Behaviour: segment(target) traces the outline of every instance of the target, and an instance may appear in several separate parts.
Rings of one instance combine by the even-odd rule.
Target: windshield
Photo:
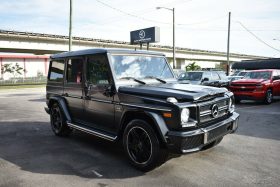
[[[240,73],[239,71],[238,76],[245,76],[247,72],[243,71],[241,72]]]
[[[184,73],[179,76],[179,80],[184,80],[197,81],[201,80],[202,76],[202,72],[187,72],[185,73]]]
[[[259,72],[248,72],[245,76],[245,78],[250,79],[263,79],[267,80],[271,78],[271,72],[267,71],[263,71]]]
[[[111,59],[112,65],[113,70],[117,79],[120,79],[128,77],[132,77],[138,79],[151,77],[155,77],[163,79],[174,78],[174,77],[171,70],[168,65],[164,57],[155,56],[133,55],[111,55]]]

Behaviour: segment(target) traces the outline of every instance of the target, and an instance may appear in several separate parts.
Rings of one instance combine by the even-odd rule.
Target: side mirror
[[[209,78],[205,77],[202,81],[203,82],[209,81]]]
[[[108,97],[111,97],[115,94],[114,87],[113,85],[109,85],[105,87],[104,92],[103,94]]]

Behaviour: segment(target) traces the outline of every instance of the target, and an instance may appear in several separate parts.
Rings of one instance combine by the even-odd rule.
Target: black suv
[[[228,87],[229,81],[226,75],[223,71],[190,71],[179,75],[178,80],[182,83],[199,84],[201,85],[219,87]]]
[[[234,132],[237,128],[237,120],[240,115],[234,112],[234,98],[232,93],[223,88],[216,88],[194,85],[179,84],[163,54],[152,52],[109,49],[90,49],[80,51],[57,54],[51,56],[46,93],[47,102],[46,112],[50,114],[51,127],[56,136],[67,136],[74,129],[88,133],[110,141],[121,140],[128,158],[133,165],[141,170],[150,170],[162,162],[168,153],[187,153],[212,147],[220,142],[225,134]]]

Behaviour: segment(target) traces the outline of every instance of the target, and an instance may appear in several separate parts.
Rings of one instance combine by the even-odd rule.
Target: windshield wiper
[[[146,76],[143,78],[149,78],[154,79],[162,83],[166,84],[167,82],[164,80],[154,76]]]
[[[132,80],[141,84],[145,85],[146,83],[145,82],[140,80],[133,77],[122,77],[118,79],[121,79]]]

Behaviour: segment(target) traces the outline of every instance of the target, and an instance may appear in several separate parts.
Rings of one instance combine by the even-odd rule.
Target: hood
[[[183,102],[190,101],[194,101],[208,99],[223,94],[228,90],[224,88],[217,88],[205,86],[187,84],[173,83],[169,83],[167,84],[148,85],[126,86],[122,86],[118,88],[119,93],[135,95],[139,96],[152,97],[161,99],[165,99],[169,97],[174,97],[179,101]]]
[[[231,83],[241,84],[245,83],[248,84],[246,83],[253,84],[261,83],[268,80],[262,79],[238,79],[240,80],[236,80]]]

